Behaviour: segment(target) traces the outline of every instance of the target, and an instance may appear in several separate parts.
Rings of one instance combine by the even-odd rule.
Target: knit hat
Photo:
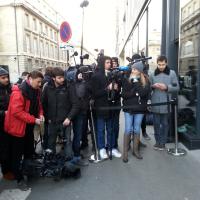
[[[1,66],[0,69],[0,76],[7,75],[9,75],[9,72],[3,68]]]
[[[138,70],[139,72],[143,73],[144,67],[143,63],[140,61],[141,62],[137,62],[132,65],[131,66],[132,70],[133,68]]]

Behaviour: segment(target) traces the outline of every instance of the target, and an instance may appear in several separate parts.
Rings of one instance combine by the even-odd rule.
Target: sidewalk
[[[185,157],[174,157],[163,152],[153,150],[154,139],[153,141],[152,127],[148,127],[148,133],[150,133],[152,140],[147,142],[145,141],[148,147],[142,150],[143,160],[138,160],[129,153],[129,162],[125,164],[119,159],[114,158],[112,161],[108,160],[98,164],[90,164],[89,167],[82,168],[82,177],[78,180],[62,180],[59,182],[55,182],[51,179],[44,179],[36,180],[31,183],[31,190],[26,193],[19,191],[15,193],[15,197],[19,193],[21,196],[20,200],[25,200],[26,198],[29,200],[48,200],[50,199],[65,200],[63,199],[72,200],[78,199],[83,200],[100,200],[104,199],[111,200],[162,200],[199,200],[200,196],[200,150],[196,151],[190,151]],[[15,183],[2,180],[0,180],[0,191],[4,190],[4,191],[0,196],[0,200],[9,200],[13,199],[5,196],[5,192],[6,190],[8,197],[8,190],[4,189],[15,188]],[[120,138],[120,147],[122,147],[122,137],[123,135],[121,131]],[[174,144],[167,144],[168,148]]]

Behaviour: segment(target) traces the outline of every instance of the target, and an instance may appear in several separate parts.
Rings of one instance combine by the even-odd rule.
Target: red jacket
[[[34,116],[29,114],[30,100],[27,99],[23,96],[21,91],[17,85],[14,85],[12,89],[12,93],[10,97],[10,100],[8,110],[5,117],[4,128],[4,130],[9,134],[18,137],[24,137],[25,134],[26,124],[34,124],[35,122],[35,118]],[[38,99],[39,103],[39,111],[38,116],[43,115],[43,112],[40,100],[40,96]]]

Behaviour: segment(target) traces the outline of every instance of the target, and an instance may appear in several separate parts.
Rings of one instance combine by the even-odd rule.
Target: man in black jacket
[[[14,179],[14,177],[12,173],[11,172],[10,153],[10,139],[9,135],[4,132],[4,121],[5,113],[7,110],[9,102],[9,100],[11,92],[11,86],[9,78],[9,72],[4,69],[0,67],[0,157],[1,167],[2,173],[5,179]]]
[[[112,100],[110,100],[110,96],[112,89],[117,92],[118,88],[118,84],[114,83],[113,85],[111,82],[109,76],[110,71],[111,67],[111,58],[104,55],[103,66],[99,66],[99,70],[96,72],[92,78],[92,96],[94,100],[94,106],[98,109],[94,112],[96,112],[96,121],[97,141],[97,145],[100,152],[100,155],[101,159],[107,159],[108,157],[107,153],[105,148],[108,147],[109,150],[112,149],[112,155],[115,157],[121,157],[121,153],[116,149],[114,148],[115,140],[115,135],[113,131],[113,125],[112,112],[108,110],[101,110],[97,108],[100,107],[108,107],[112,105]],[[107,138],[107,144],[105,144],[105,128],[106,126]]]
[[[57,67],[53,68],[52,73],[53,77],[51,82],[50,82],[44,87],[42,95],[42,101],[44,112],[47,114],[48,118],[48,148],[50,148],[55,154],[56,150],[56,140],[59,133],[63,133],[64,139],[68,138],[69,140],[69,135],[71,124],[71,122],[77,114],[79,110],[78,98],[77,97],[73,85],[68,86],[65,82],[64,77],[64,72],[60,67]],[[71,153],[69,147],[68,142],[70,141],[67,141],[65,147],[66,157],[69,157]]]

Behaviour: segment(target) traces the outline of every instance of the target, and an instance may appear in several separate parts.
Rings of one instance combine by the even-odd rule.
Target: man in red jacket
[[[4,129],[11,137],[12,148],[11,152],[12,156],[11,166],[12,164],[12,170],[16,178],[19,187],[24,190],[28,189],[23,177],[22,173],[20,169],[20,163],[22,159],[22,156],[24,156],[24,160],[31,159],[34,153],[34,136],[33,131],[35,123],[36,124],[40,125],[43,120],[44,120],[43,113],[40,100],[40,88],[43,78],[42,72],[36,71],[32,71],[29,75],[27,80],[23,82],[20,86],[14,85],[12,89],[12,93],[10,99],[8,110],[5,117]]]

